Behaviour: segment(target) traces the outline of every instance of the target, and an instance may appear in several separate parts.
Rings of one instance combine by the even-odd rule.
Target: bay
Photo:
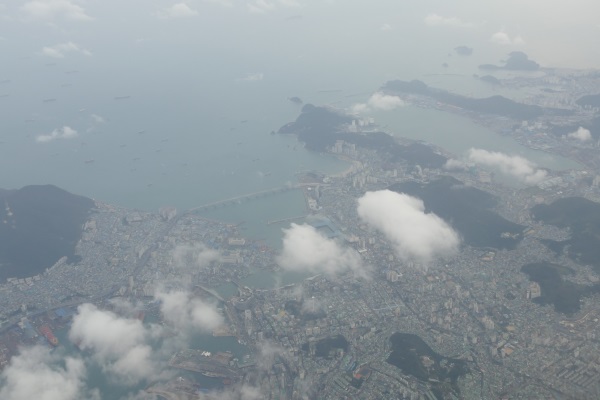
[[[582,168],[579,163],[561,156],[523,146],[510,137],[501,135],[484,126],[478,124],[463,116],[443,111],[418,107],[409,106],[387,112],[374,112],[375,121],[392,135],[430,143],[442,148],[458,157],[465,157],[469,149],[476,148],[504,153],[510,155],[516,155],[526,158],[539,166],[553,170],[561,170]]]

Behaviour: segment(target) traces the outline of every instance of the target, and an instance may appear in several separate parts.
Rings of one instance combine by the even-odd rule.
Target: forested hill
[[[94,201],[88,198],[75,195],[52,185],[32,185],[16,190],[8,190],[0,189],[0,281],[13,277],[29,277],[42,272],[64,256],[73,258],[76,245],[81,236],[83,226],[95,206]]]

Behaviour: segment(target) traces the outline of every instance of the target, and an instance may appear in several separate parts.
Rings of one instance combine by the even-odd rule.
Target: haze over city
[[[600,317],[600,52],[600,4],[590,0],[424,1],[420,2],[337,0],[133,0],[125,2],[90,0],[0,1],[0,337],[0,398],[9,400],[278,399],[596,399],[600,393],[600,351],[596,338]]]

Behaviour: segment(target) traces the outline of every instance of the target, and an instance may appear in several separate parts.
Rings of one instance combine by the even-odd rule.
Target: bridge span
[[[293,185],[288,185],[276,188],[268,189],[247,194],[237,196],[213,202],[189,209],[187,212],[194,213],[234,204],[239,204],[244,201],[286,192],[293,190],[317,186],[328,186],[327,184],[317,183],[300,183]]]

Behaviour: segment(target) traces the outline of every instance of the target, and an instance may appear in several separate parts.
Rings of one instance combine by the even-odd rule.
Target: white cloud
[[[374,192],[368,192],[358,200],[358,206],[357,211],[360,218],[367,223],[384,234],[393,246],[397,255],[405,261],[412,260],[421,263],[426,263],[437,257],[451,256],[457,252],[460,242],[459,236],[443,219],[432,213],[426,213],[422,200],[402,193],[398,193],[388,190],[383,190]]]
[[[331,277],[350,271],[362,277],[368,277],[368,271],[363,265],[360,255],[353,249],[343,247],[334,240],[324,236],[312,226],[306,224],[300,225],[292,223],[290,229],[284,229],[283,246],[282,252],[277,258],[277,262],[283,269],[293,271],[306,271],[312,273],[323,273]]]
[[[198,15],[198,11],[191,8],[184,2],[180,2],[175,4],[170,7],[168,7],[159,13],[159,17],[164,18],[185,18],[194,17]]]
[[[174,265],[176,268],[192,272],[204,269],[209,266],[212,262],[217,261],[221,258],[220,252],[216,250],[207,247],[201,243],[180,245],[175,248],[172,256]]]
[[[159,373],[159,369],[152,359],[152,349],[149,345],[143,344],[138,344],[117,358],[109,368],[109,372],[118,377],[118,380],[130,384],[155,377]]]
[[[260,371],[267,372],[271,371],[273,366],[277,363],[277,358],[285,358],[289,354],[284,347],[280,346],[278,343],[265,340],[257,344],[256,361],[256,366]]]
[[[87,15],[83,7],[78,5],[76,1],[66,0],[36,0],[25,3],[20,9],[29,17],[33,19],[52,19],[56,17],[63,17],[67,19],[83,21],[93,19],[88,15]]]
[[[367,103],[359,103],[352,106],[352,112],[358,114],[364,113],[368,113],[374,110],[379,110],[388,111],[402,107],[406,105],[404,101],[400,98],[398,96],[390,95],[380,92],[376,92],[368,99]]]
[[[155,296],[161,303],[160,308],[164,319],[169,322],[179,331],[183,333],[202,332],[209,332],[223,325],[224,319],[213,304],[205,302],[198,298],[193,297],[189,292],[180,290],[168,292],[159,290]]]
[[[87,56],[91,56],[92,54],[89,50],[81,48],[73,42],[65,42],[67,43],[56,44],[58,45],[44,47],[41,52],[44,55],[55,58],[64,58],[67,53],[76,52],[80,53]]]
[[[263,14],[274,9],[275,7],[275,3],[267,0],[255,0],[254,2],[250,3],[247,4],[248,10],[253,13],[256,13]]]
[[[513,40],[513,44],[519,46],[524,46],[526,44],[523,38],[519,35],[516,35]]]
[[[103,117],[97,114],[91,114],[91,118],[92,118],[94,122],[98,124],[105,123],[106,121]]]
[[[262,81],[264,78],[264,74],[262,73],[248,73],[245,77],[240,79],[242,81],[253,82]]]
[[[508,176],[512,176],[521,182],[530,185],[534,185],[540,182],[546,178],[547,172],[544,170],[536,168],[535,164],[524,158],[519,156],[512,156],[499,152],[491,152],[486,150],[470,148],[468,156],[469,160],[477,164],[498,169],[502,173]]]
[[[145,379],[149,379],[158,375],[159,369],[152,357],[152,348],[146,343],[150,334],[138,319],[123,318],[112,312],[99,309],[91,304],[83,304],[78,307],[78,312],[73,319],[69,334],[70,340],[78,344],[81,349],[91,351],[95,360],[101,365],[104,371],[108,373],[110,377],[126,384],[133,384]]]
[[[212,3],[220,4],[221,5],[225,7],[229,8],[233,7],[233,4],[228,0],[203,0]]]
[[[429,26],[442,26],[462,28],[471,28],[475,26],[475,24],[470,22],[465,22],[460,19],[456,17],[444,17],[434,13],[433,13],[426,16],[424,20],[425,24]]]
[[[385,31],[389,31],[393,29],[391,25],[387,23],[384,23],[380,28],[380,30]]]
[[[371,112],[371,110],[366,103],[357,103],[352,106],[352,113],[356,114],[360,114],[367,113]]]
[[[490,39],[491,42],[500,45],[509,45],[524,46],[525,42],[522,37],[518,35],[513,38],[508,34],[502,30],[500,30],[492,35]]]
[[[84,398],[90,398],[91,394],[84,394],[84,382],[86,375],[86,368],[82,360],[69,357],[63,358],[59,364],[59,357],[50,353],[48,349],[38,346],[27,349],[22,349],[20,353],[12,359],[9,365],[5,368],[0,377],[0,398],[4,400],[24,400],[29,399],[52,400],[78,400]]]
[[[269,394],[270,390],[266,389],[266,393],[259,388],[250,385],[245,383],[238,383],[238,384],[229,386],[220,390],[214,390],[204,395],[202,395],[197,399],[204,400],[259,400],[269,398]]]
[[[579,140],[583,142],[589,141],[593,138],[592,137],[590,130],[587,129],[582,127],[579,127],[577,131],[569,133],[566,137],[571,138]]]
[[[501,45],[508,45],[512,44],[512,41],[508,34],[502,31],[500,31],[493,34],[490,39],[491,42]]]
[[[301,5],[298,1],[294,0],[279,0],[279,4],[286,7],[300,7]]]
[[[291,8],[296,8],[301,7],[300,1],[295,0],[256,0],[247,3],[248,11],[252,13],[263,14],[275,10],[279,6]]]
[[[373,108],[382,110],[387,111],[391,110],[405,106],[404,101],[397,96],[389,95],[380,92],[376,92],[370,97],[368,101],[368,105]]]
[[[36,137],[36,142],[43,143],[48,142],[60,139],[71,139],[77,137],[78,135],[77,131],[73,129],[68,126],[64,126],[64,127],[53,130],[52,133],[44,135],[40,135]]]
[[[464,161],[453,159],[448,159],[444,165],[443,168],[447,170],[466,170],[468,167],[468,163],[467,165]]]

